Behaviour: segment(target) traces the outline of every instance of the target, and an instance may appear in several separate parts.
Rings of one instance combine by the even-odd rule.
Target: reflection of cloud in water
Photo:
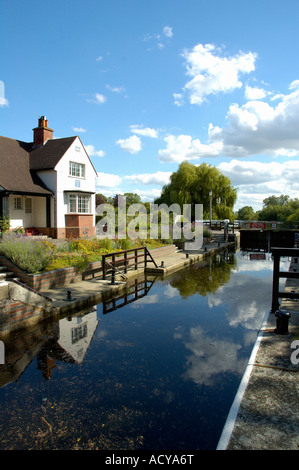
[[[272,274],[273,268],[273,260],[271,259],[272,255],[271,253],[264,253],[266,260],[257,260],[259,259],[250,260],[250,253],[242,252],[237,252],[237,256],[239,260],[238,267],[236,268],[236,272],[240,272],[249,271],[253,272],[264,271],[270,271]],[[281,258],[281,263],[280,261],[281,270],[288,270],[290,262],[289,258]]]
[[[241,346],[228,341],[214,339],[204,334],[203,329],[199,326],[190,329],[190,341],[184,343],[187,349],[192,353],[187,360],[187,370],[184,375],[186,379],[191,380],[197,384],[212,386],[219,373],[227,373],[242,374],[244,364],[238,360],[237,354]],[[182,337],[182,333],[178,328],[175,333],[177,338]]]
[[[145,305],[158,303],[159,299],[159,298],[158,294],[151,294],[153,295],[148,295],[139,299],[137,299],[137,301],[131,304],[130,305],[131,308],[141,308]]]
[[[217,306],[222,303],[228,305],[227,319],[230,325],[234,327],[241,325],[245,328],[252,330],[258,330],[266,313],[270,309],[272,297],[272,283],[269,283],[269,280],[261,278],[254,278],[244,273],[240,276],[236,273],[230,280],[228,284],[224,286],[213,295],[209,295],[209,308]]]
[[[179,293],[177,289],[168,284],[164,290],[162,294],[169,298],[173,298],[179,295]]]
[[[106,337],[108,333],[107,331],[102,329],[98,329],[96,333],[96,335],[95,335],[98,340],[102,340]]]

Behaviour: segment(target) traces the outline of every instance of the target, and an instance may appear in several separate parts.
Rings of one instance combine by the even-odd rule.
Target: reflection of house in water
[[[156,277],[149,277],[145,276],[141,278],[137,278],[127,282],[126,289],[125,293],[123,293],[108,300],[102,300],[103,310],[103,314],[106,314],[123,307],[142,298],[146,296],[149,292],[156,280]]]
[[[55,336],[49,339],[43,346],[37,355],[38,367],[42,372],[45,379],[47,380],[51,378],[53,369],[56,367],[56,360],[67,363],[79,364],[83,361],[93,337],[93,336],[98,324],[96,309],[82,316],[62,319],[57,324],[57,330]]]
[[[38,368],[46,380],[50,379],[58,361],[75,364],[82,364],[98,324],[97,312],[95,308],[94,310],[75,316],[62,319],[56,322],[44,324],[40,323],[31,328],[26,329],[26,332],[16,332],[5,339],[5,364],[0,366],[0,388],[19,379],[35,357],[37,358]],[[156,278],[144,277],[132,280],[127,283],[125,293],[108,301],[103,302],[103,313],[108,313],[143,297],[148,294],[156,279]]]

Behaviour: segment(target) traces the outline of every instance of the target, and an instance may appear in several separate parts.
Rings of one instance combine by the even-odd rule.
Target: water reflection
[[[211,257],[202,263],[194,265],[187,269],[182,273],[181,271],[173,275],[170,282],[171,286],[176,288],[182,298],[186,298],[195,294],[198,294],[205,297],[208,294],[215,293],[220,287],[225,285],[230,280],[231,271],[236,265],[236,259],[233,252],[232,254],[227,251],[222,254],[216,255],[214,259]]]
[[[48,339],[44,344],[37,355],[38,369],[42,371],[43,377],[47,380],[52,377],[52,372],[56,365],[57,361],[75,364],[82,364],[97,327],[98,323],[96,310],[82,316],[70,318],[65,318],[59,321],[53,329],[53,336]]]
[[[236,344],[231,341],[220,340],[214,337],[211,337],[204,332],[200,325],[189,330],[189,339],[183,340],[186,349],[192,353],[187,357],[186,366],[186,372],[183,374],[186,379],[191,380],[198,385],[213,386],[219,379],[219,374],[226,373],[241,374],[244,365],[240,360],[238,353],[241,348],[241,344]],[[178,328],[175,334],[175,338],[179,338],[183,339],[183,335]]]
[[[154,296],[149,296],[149,293],[157,278],[156,276],[151,276],[145,275],[144,277],[131,280],[128,281],[126,285],[126,292],[114,297],[113,299],[105,300],[102,303],[103,310],[103,314],[106,314],[123,307],[133,302],[140,301],[139,303],[150,303]],[[143,298],[143,301],[139,300]]]
[[[138,278],[129,285],[124,295],[69,318],[62,318],[57,322],[39,325],[23,334],[15,334],[6,340],[6,364],[0,367],[0,449],[211,449],[215,448],[265,313],[270,309],[272,281],[272,258],[253,260],[247,254],[224,253],[163,279],[150,277]]]

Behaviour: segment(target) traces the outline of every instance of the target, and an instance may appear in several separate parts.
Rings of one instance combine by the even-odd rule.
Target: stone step
[[[0,282],[3,281],[4,281],[8,278],[10,278],[14,276],[14,273],[12,272],[6,271],[2,271],[4,272],[0,272]]]

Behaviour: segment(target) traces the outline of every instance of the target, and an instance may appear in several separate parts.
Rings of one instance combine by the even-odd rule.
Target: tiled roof
[[[53,193],[47,188],[34,171],[30,171],[29,154],[32,144],[30,144],[16,140],[0,136],[0,185],[7,191],[23,193],[29,193],[45,195]]]
[[[62,157],[77,137],[76,137],[72,137],[57,139],[49,140],[42,146],[36,149],[32,149],[30,153],[30,170],[43,170],[54,169],[57,164]]]

